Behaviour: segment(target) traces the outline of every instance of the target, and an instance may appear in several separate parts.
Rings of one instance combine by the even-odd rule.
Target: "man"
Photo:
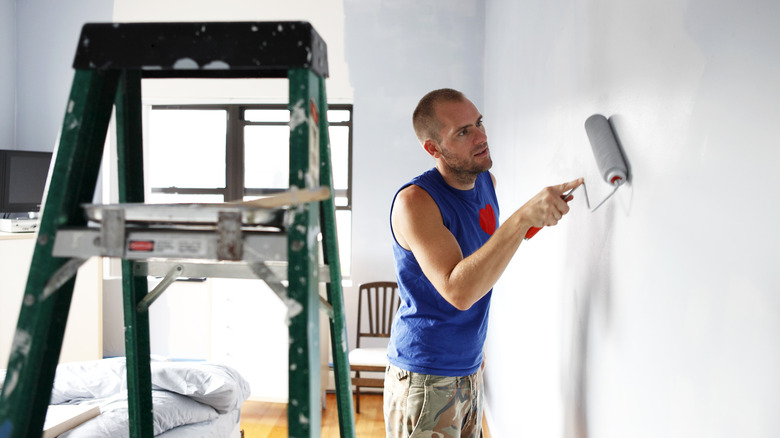
[[[529,228],[555,225],[570,210],[562,194],[582,184],[582,179],[543,189],[498,227],[499,208],[495,192],[495,179],[489,171],[492,161],[481,113],[462,93],[447,88],[429,92],[421,99],[413,115],[414,130],[424,149],[435,160],[435,166],[398,190],[391,209],[391,224],[401,304],[393,323],[388,351],[389,366],[385,376],[384,407],[387,436],[392,438],[418,436],[478,438],[481,434],[483,345],[485,339],[492,288],[505,269]]]

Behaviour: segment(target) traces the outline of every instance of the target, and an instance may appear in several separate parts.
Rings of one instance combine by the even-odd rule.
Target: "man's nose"
[[[474,136],[474,140],[475,144],[481,144],[487,141],[487,136],[484,128],[475,131],[476,135]]]

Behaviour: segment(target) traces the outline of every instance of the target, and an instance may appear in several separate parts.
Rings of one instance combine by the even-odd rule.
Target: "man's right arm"
[[[415,185],[407,187],[398,194],[391,213],[391,223],[396,240],[403,248],[412,251],[423,272],[444,299],[460,310],[466,310],[484,296],[493,287],[515,253],[529,228],[555,225],[570,208],[561,198],[561,194],[581,184],[583,180],[580,179],[545,189],[512,214],[494,233],[485,245],[465,259],[453,234],[444,226],[440,212],[435,202],[425,190]]]

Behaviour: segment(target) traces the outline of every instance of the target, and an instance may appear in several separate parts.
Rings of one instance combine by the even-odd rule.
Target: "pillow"
[[[61,404],[66,403],[77,404],[83,401],[110,397],[126,389],[125,376],[125,358],[119,357],[100,360],[64,363],[57,366],[51,397],[50,404]]]
[[[151,362],[153,389],[162,389],[184,395],[214,408],[220,413],[225,413],[240,408],[243,403],[250,395],[250,388],[248,382],[234,369],[225,365],[202,362]]]

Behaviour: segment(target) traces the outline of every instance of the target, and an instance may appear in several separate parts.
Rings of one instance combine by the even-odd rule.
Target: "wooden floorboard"
[[[242,405],[241,426],[244,432],[244,438],[287,438],[287,405],[283,403],[272,403],[248,401]],[[360,438],[381,438],[385,436],[381,394],[362,394],[361,399],[361,413],[355,415],[355,428],[356,436]],[[338,413],[336,399],[334,394],[326,394],[326,409],[322,414],[321,438],[340,438],[339,431]],[[483,427],[485,431],[484,438],[491,438],[486,426],[483,421]]]

